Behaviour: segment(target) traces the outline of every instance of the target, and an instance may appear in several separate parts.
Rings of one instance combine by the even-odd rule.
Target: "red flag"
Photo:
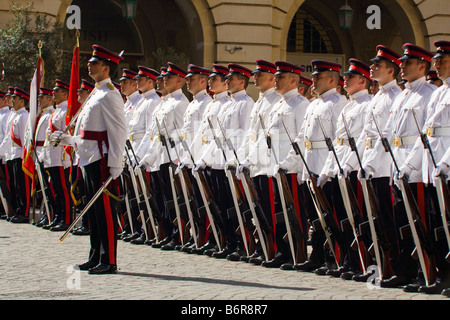
[[[67,126],[73,117],[77,112],[81,106],[78,100],[78,90],[80,86],[79,81],[79,46],[75,46],[73,53],[72,66],[71,75],[70,86],[68,98],[68,105],[65,122]]]
[[[23,149],[22,165],[22,169],[30,178],[34,178],[35,174],[35,162],[33,152],[33,148],[35,139],[36,127],[39,120],[39,113],[40,115],[38,98],[39,92],[43,82],[44,69],[44,65],[43,61],[41,57],[39,57],[37,63],[36,71],[35,71],[30,88],[29,114],[27,132],[26,131],[25,141]]]

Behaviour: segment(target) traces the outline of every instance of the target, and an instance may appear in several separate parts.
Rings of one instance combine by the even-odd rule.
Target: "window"
[[[329,38],[321,24],[310,14],[303,9],[299,9],[293,19],[288,33],[287,48],[288,53],[289,52],[318,53],[334,53]]]

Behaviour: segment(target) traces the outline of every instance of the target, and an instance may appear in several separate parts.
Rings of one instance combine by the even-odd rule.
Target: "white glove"
[[[272,173],[270,176],[274,177],[278,173],[280,169],[280,165],[278,164],[274,166]]]
[[[185,165],[183,161],[179,162],[179,163],[174,173],[176,174],[174,175],[178,175],[181,170]]]
[[[354,170],[350,165],[346,164],[342,167],[343,173],[344,178],[347,178],[352,171],[354,171]]]
[[[61,131],[56,131],[51,135],[50,140],[51,141],[55,142],[60,141],[60,144],[68,146],[73,146],[81,141],[81,138],[78,136],[74,136],[64,133]]]
[[[317,180],[317,187],[321,187],[322,188],[328,180],[330,178],[327,176],[322,174],[322,175],[319,176]]]
[[[398,175],[394,175],[399,177],[397,178],[402,178],[406,176],[410,176],[410,175],[413,170],[413,168],[412,168],[406,164],[404,164],[398,169],[400,169],[400,173],[399,171]]]
[[[150,165],[146,160],[148,159],[145,157],[139,162],[138,167],[138,168],[148,171],[149,171]]]
[[[298,185],[302,185],[305,181],[302,179],[302,173],[297,173],[297,181]]]
[[[110,174],[114,180],[115,179],[118,178],[121,174],[123,170],[123,167],[111,167],[109,168]]]
[[[359,169],[357,176],[360,181],[363,178],[370,179],[374,174],[375,170],[370,166],[366,166],[362,169],[365,171],[365,176],[363,177],[362,171],[363,170]]]
[[[193,166],[192,171],[193,176],[194,174],[194,173],[201,169],[204,169],[206,167],[206,163],[202,160],[201,160]]]
[[[228,170],[230,166],[231,167],[235,167],[236,169],[237,165],[237,164],[235,160],[234,159],[232,160],[228,160],[225,165],[225,170]]]
[[[239,178],[239,174],[242,173],[245,168],[249,169],[252,164],[248,159],[245,159],[243,163],[239,164],[239,165],[236,171],[236,174]]]
[[[435,168],[433,172],[433,176],[437,177],[441,175],[441,174],[445,176],[449,177],[450,173],[450,167],[445,163],[439,163],[436,168]]]

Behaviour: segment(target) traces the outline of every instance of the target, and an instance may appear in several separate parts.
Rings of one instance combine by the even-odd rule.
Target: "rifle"
[[[141,187],[141,190],[145,192],[143,196],[147,212],[149,216],[148,220],[142,220],[142,215],[141,218],[143,224],[150,220],[150,227],[151,227],[157,244],[161,240],[159,230],[157,230],[155,223],[155,218],[154,211],[157,207],[153,198],[150,191],[148,181],[145,183],[141,170],[138,167],[136,171],[133,168],[134,173],[130,171],[130,174],[136,174],[139,180],[139,183]],[[130,158],[129,152],[132,152],[134,158],[137,164],[137,159],[133,148],[130,141],[127,138],[126,142],[126,146],[128,150],[127,154],[130,162],[129,166],[132,167],[132,162]],[[152,200],[153,206],[153,210],[149,199]],[[137,194],[136,197],[141,198]]]
[[[441,213],[441,217],[443,224],[442,228],[444,232],[449,250],[445,258],[450,264],[450,235],[449,226],[447,218],[447,215],[450,215],[449,208],[450,210],[450,195],[447,183],[446,182],[446,177],[441,174],[437,177],[434,178],[434,183],[436,188],[439,205]],[[437,166],[433,152],[427,135],[421,131],[414,109],[410,109],[413,113],[414,119],[423,145],[425,149],[427,149],[431,157],[434,168],[437,168]],[[441,228],[435,228],[435,235],[438,234]],[[439,238],[436,235],[436,240]]]
[[[132,163],[130,156],[127,150],[125,150],[125,152],[128,158],[129,162],[128,168],[130,175],[130,177],[135,194],[137,205],[137,209],[139,210],[139,214],[142,225],[146,239],[146,240],[150,240],[150,236],[149,236],[146,224],[146,221],[141,204],[141,198],[140,193],[138,189],[138,185],[136,180],[136,176]],[[157,233],[155,231],[154,236],[156,237]]]
[[[249,170],[246,167],[241,174],[241,179],[244,190],[253,219],[261,246],[265,257],[267,261],[271,260],[275,255],[273,232],[272,228],[268,222],[263,212],[257,192],[254,188],[253,183],[251,179]],[[231,141],[226,138],[226,133],[219,120],[218,123],[222,132],[224,139],[228,146],[233,152],[236,158],[239,162],[236,151]]]
[[[6,177],[5,176],[3,170],[4,169],[0,167],[0,197],[4,208],[8,218],[12,218],[14,215],[14,211],[12,203],[12,196],[7,185]]]
[[[33,151],[35,155],[36,161],[37,172],[38,180],[40,184],[43,200],[44,206],[49,224],[51,221],[50,213],[50,205],[54,209],[54,204],[52,198],[53,197],[48,196],[48,192],[50,192],[50,187],[49,183],[47,179],[45,179],[45,169],[43,164],[39,159],[36,150],[36,149],[33,145]]]
[[[328,247],[333,256],[338,267],[341,265],[335,251],[334,244],[334,235],[332,231],[332,228],[335,223],[333,218],[331,217],[332,211],[327,199],[322,189],[316,185],[318,176],[310,170],[298,144],[293,140],[282,118],[282,123],[293,148],[296,154],[300,156],[303,163],[308,173],[309,179],[308,177],[307,185],[315,208],[318,215],[318,219],[321,227],[324,232],[326,239],[324,246],[328,245]],[[313,228],[317,231],[317,220],[312,222]]]
[[[217,245],[221,252],[225,246],[226,242],[224,227],[220,214],[220,211],[214,199],[211,191],[207,182],[203,169],[198,170],[194,171],[194,177],[198,183],[200,192],[203,202],[204,206],[198,209],[201,216],[205,210],[210,222],[208,230],[211,229]]]
[[[341,230],[345,232],[345,225],[348,221],[352,229],[354,239],[351,245],[351,248],[358,251],[358,255],[360,260],[360,264],[365,275],[366,271],[365,264],[360,245],[360,235],[357,231],[356,226],[356,221],[360,222],[361,216],[361,212],[352,186],[350,180],[344,177],[344,172],[341,166],[335,149],[330,137],[327,134],[319,116],[317,119],[318,122],[324,137],[329,151],[333,153],[334,157],[339,169],[338,182],[345,209],[347,214],[347,219],[341,221]],[[348,137],[349,132],[345,122],[344,114],[342,112],[342,117],[344,121],[346,132]]]
[[[293,196],[287,180],[286,174],[283,170],[279,170],[275,176],[280,196],[283,211],[283,215],[286,227],[286,234],[283,239],[289,243],[294,265],[304,262],[307,260],[306,248],[304,240],[305,238],[299,218],[300,212],[296,212]],[[260,123],[266,138],[266,143],[269,150],[272,150],[272,143],[270,135],[266,130],[262,116],[259,114]],[[278,162],[276,154],[274,151],[271,152],[277,164]]]
[[[249,257],[254,251],[256,246],[255,243],[255,239],[253,235],[254,229],[255,229],[248,216],[249,208],[244,199],[245,199],[236,176],[236,166],[228,166],[225,171],[229,183],[234,205],[234,208],[227,209],[229,213],[233,213],[237,215],[239,226],[236,232],[242,236],[244,247]],[[219,139],[215,134],[214,128],[209,118],[207,119],[215,141],[217,145],[221,150],[226,162],[227,160],[226,153]],[[248,233],[249,238],[247,239],[246,228],[249,232]],[[228,146],[229,144],[229,140],[225,140]],[[236,152],[235,154],[236,160],[238,160]]]
[[[184,218],[185,209],[185,203],[183,200],[181,183],[178,176],[175,175],[175,164],[171,158],[170,153],[169,147],[165,139],[165,137],[162,133],[158,119],[155,119],[157,123],[160,138],[163,145],[166,149],[169,159],[169,168],[168,168],[173,200],[173,204],[175,209],[176,215],[176,221],[173,221],[173,224],[176,224],[180,233],[180,239],[183,246],[189,240],[189,236],[188,232],[185,232],[187,226],[183,226],[183,220],[186,221],[189,219],[182,219],[182,212]],[[175,144],[173,140],[169,134],[165,121],[163,123],[167,136],[169,142],[171,147],[176,151]]]
[[[390,260],[390,253],[391,247],[380,217],[380,208],[373,188],[372,181],[367,179],[355,141],[354,137],[350,133],[344,114],[342,112],[342,118],[349,142],[349,144],[351,151],[355,152],[362,174],[360,181],[361,184],[368,217],[368,222],[371,234],[372,244],[368,250],[375,258],[378,268],[380,279],[389,278],[394,274]],[[362,228],[366,222],[364,222],[359,225],[360,233]]]
[[[398,183],[404,202],[406,212],[409,223],[409,228],[413,237],[414,242],[416,246],[411,255],[418,258],[425,280],[427,286],[436,281],[436,271],[434,255],[432,251],[432,244],[430,243],[426,233],[426,229],[420,216],[420,212],[410,186],[407,180],[409,178],[405,176],[398,179]],[[395,167],[398,175],[400,171],[391,148],[388,140],[382,134],[376,121],[374,114],[372,112],[372,116],[377,130],[384,148],[386,152],[389,152]]]
[[[205,244],[205,224],[203,219],[199,215],[197,202],[195,198],[195,194],[193,186],[191,182],[187,168],[183,167],[180,172],[181,174],[180,178],[183,194],[184,196],[189,219],[189,223],[191,228],[191,232],[195,242],[196,247],[199,248]],[[186,152],[190,155],[192,161],[194,161],[193,157],[187,144],[185,140],[181,136],[178,130],[176,123],[174,121],[174,126],[176,130],[177,134],[182,146]]]

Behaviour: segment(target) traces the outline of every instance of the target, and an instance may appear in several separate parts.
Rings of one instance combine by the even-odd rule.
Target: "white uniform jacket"
[[[23,148],[25,141],[25,136],[27,128],[28,122],[29,112],[24,108],[20,108],[22,109],[10,113],[10,117],[6,127],[7,133],[7,137],[2,142],[0,146],[0,154],[5,156],[4,160],[7,161],[13,160],[18,158],[22,158],[23,152]]]
[[[241,148],[237,151],[238,157],[241,162],[249,156],[253,152],[252,149],[258,147],[257,141],[258,141],[260,135],[264,135],[260,119],[260,114],[262,118],[267,132],[271,111],[275,104],[281,100],[281,95],[276,92],[274,88],[270,88],[264,92],[260,92],[258,99],[253,106],[250,116],[250,125],[245,134]],[[263,155],[267,155],[267,144],[263,150],[266,151]],[[266,163],[267,163],[267,159],[259,159]],[[257,161],[252,164],[256,165]],[[251,170],[253,171],[253,165]],[[251,171],[251,177],[253,174]]]
[[[217,121],[217,117],[224,105],[230,101],[230,97],[227,91],[225,91],[218,94],[214,94],[212,99],[206,107],[203,114],[196,133],[189,148],[196,163],[201,157],[205,150],[209,145],[210,143],[215,144],[214,137],[209,125],[208,118],[211,122],[216,128],[218,126]],[[192,161],[190,158],[190,156],[185,154],[183,161],[188,167],[192,167]]]
[[[363,166],[366,164],[366,159],[370,157],[370,154],[374,152],[374,147],[379,136],[373,117],[374,116],[381,131],[389,116],[390,109],[395,99],[402,91],[395,80],[392,81],[382,86],[365,108],[364,117],[364,125],[361,133],[356,142],[357,147]],[[373,177],[376,178],[390,176],[390,164],[392,163],[391,158],[387,153],[378,154],[378,161],[372,163],[373,167],[375,171]],[[346,164],[355,170],[359,170],[359,164],[355,152],[349,152],[343,161],[342,165]]]
[[[436,164],[438,164],[449,149],[450,143],[450,92],[449,87],[450,81],[450,77],[444,80],[443,85],[435,90],[432,95],[426,109],[426,121],[421,131],[427,135]],[[433,183],[432,173],[434,169],[434,165],[429,150],[424,150],[422,140],[418,138],[411,152],[404,163],[416,170],[420,170],[422,164],[422,178],[424,183]]]
[[[96,84],[92,94],[86,102],[80,115],[77,120],[75,131],[81,137],[81,141],[75,145],[76,151],[79,158],[78,166],[83,167],[101,159],[103,154],[108,153],[108,159],[107,166],[111,168],[122,168],[124,160],[124,151],[127,135],[127,131],[124,112],[124,104],[120,93],[111,82],[110,77]],[[100,136],[105,139],[101,142],[101,151],[99,147],[99,142],[94,139],[89,139],[93,137],[98,138]]]
[[[153,113],[158,105],[161,103],[161,99],[154,89],[152,89],[145,92],[140,95],[140,99],[137,105],[132,114],[131,118],[128,123],[128,129],[129,135],[128,137],[135,153],[138,149],[146,133],[147,128],[151,127]],[[134,155],[130,154],[132,160]]]
[[[56,131],[63,131],[66,126],[65,122],[66,120],[66,116],[68,101],[65,101],[58,104],[49,118],[46,127],[46,138],[39,158],[44,164],[44,168],[62,166],[66,168],[70,166],[70,157],[68,153],[66,153],[65,148],[61,143],[56,147],[52,146],[50,140],[51,134]]]
[[[356,93],[349,97],[350,99],[343,109],[337,120],[336,127],[336,138],[333,144],[334,144],[337,157],[339,160],[339,164],[343,167],[343,161],[349,152],[353,152],[350,147],[347,132],[344,125],[344,120],[341,118],[344,116],[351,136],[356,140],[361,134],[365,118],[364,112],[369,102],[371,101],[372,97],[368,92],[369,91],[365,89]],[[340,172],[333,152],[329,152],[328,157],[322,170],[321,174],[331,177],[335,176]]]
[[[427,83],[425,76],[405,85],[406,87],[395,100],[390,110],[390,114],[388,120],[383,129],[383,137],[387,138],[390,144],[397,164],[399,168],[403,165],[408,155],[411,151],[419,135],[414,116],[415,112],[420,129],[424,125],[425,119],[426,107],[436,86]],[[367,164],[373,168],[377,166],[380,160],[376,155],[386,153],[380,139],[378,139],[374,148],[374,153],[367,158]],[[413,183],[422,181],[421,165],[419,170],[413,171],[408,180]],[[392,164],[391,175],[397,172]]]
[[[130,122],[134,112],[142,98],[141,93],[137,90],[128,96],[126,101],[124,105],[125,121],[126,119],[127,129]]]
[[[304,156],[309,168],[313,173],[320,174],[325,164],[329,152],[325,142],[325,138],[320,126],[318,119],[320,120],[328,137],[333,141],[335,138],[337,121],[340,114],[346,103],[346,100],[342,100],[342,96],[334,88],[325,92],[309,105],[305,117],[305,119],[300,130],[300,136],[304,143]],[[307,172],[303,169],[303,181],[309,177]]]
[[[1,109],[0,110],[0,144],[10,135],[10,131],[8,128],[8,120],[11,114],[11,111],[9,107],[5,107]],[[4,152],[0,153],[0,159],[4,164],[5,162],[5,157]]]
[[[189,103],[189,101],[180,88],[166,96],[167,100],[161,106],[154,114],[160,125],[163,133],[165,135],[167,142],[167,148],[162,146],[160,141],[159,144],[161,145],[159,148],[160,153],[157,155],[160,159],[159,165],[167,163],[171,160],[176,162],[177,158],[177,153],[170,145],[168,138],[172,138],[175,142],[176,135],[174,122],[178,128],[182,128],[184,119],[183,118]],[[175,145],[175,146],[179,152],[181,146]],[[170,155],[166,152],[168,148]]]
[[[246,92],[245,90],[242,90],[231,95],[231,100],[224,105],[218,116],[218,120],[222,125],[225,131],[226,138],[230,140],[236,152],[239,149],[244,140],[244,134],[249,127],[249,120],[252,108],[255,102]],[[217,147],[216,143],[210,143],[201,158],[205,163],[215,169],[225,169],[226,160],[232,160],[234,157],[233,151],[226,147],[224,141],[224,136],[219,127],[218,123],[212,123],[216,132],[216,136],[221,140],[223,147],[226,153],[226,159],[224,157],[222,151]]]
[[[293,89],[283,94],[281,99],[274,104],[271,110],[266,128],[267,128],[267,134],[271,137],[272,150],[269,150],[267,145],[266,136],[262,133],[258,136],[258,140],[256,146],[252,148],[248,158],[250,162],[255,165],[251,167],[253,176],[262,175],[271,175],[274,166],[278,164],[275,160],[281,161],[287,157],[289,152],[292,148],[288,135],[284,127],[285,124],[289,133],[293,138],[299,133],[303,123],[309,102],[306,98],[299,94],[297,89]],[[294,169],[291,173],[298,170]]]
[[[174,132],[176,133],[171,137],[175,140],[179,140],[178,134],[182,134],[181,135],[181,139],[185,140],[188,146],[190,146],[194,140],[196,133],[201,125],[206,108],[211,103],[212,99],[205,89],[199,92],[193,96],[193,100],[190,102],[183,116],[183,126],[180,128],[179,133]],[[181,160],[189,156],[188,152],[181,146],[179,153]]]

